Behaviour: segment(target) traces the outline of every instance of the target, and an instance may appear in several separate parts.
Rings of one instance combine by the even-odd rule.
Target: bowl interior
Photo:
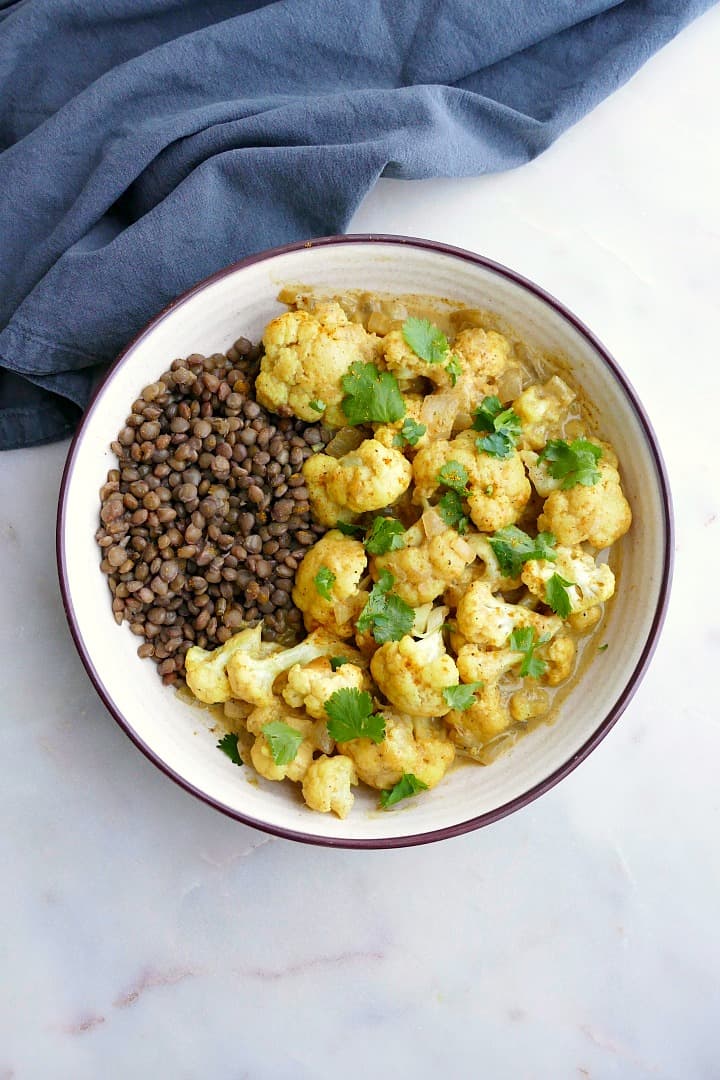
[[[531,797],[573,766],[619,715],[660,621],[667,573],[668,520],[662,480],[646,428],[632,398],[589,335],[550,301],[507,272],[461,253],[405,243],[366,240],[302,247],[241,265],[191,293],[153,323],[120,358],[88,412],[68,460],[59,534],[61,573],[71,625],[86,666],[110,708],[139,745],[177,779],[224,810],[263,827],[323,842],[374,845],[440,836],[503,813]],[[257,341],[267,321],[284,309],[274,300],[281,285],[291,284],[439,295],[499,313],[531,344],[568,357],[574,376],[601,413],[600,431],[614,444],[622,465],[625,489],[633,511],[635,526],[622,542],[622,587],[609,607],[603,639],[610,643],[566,699],[556,723],[538,728],[490,767],[467,766],[454,770],[438,788],[392,812],[378,812],[372,794],[360,792],[351,816],[344,821],[306,810],[294,785],[268,783],[233,765],[215,746],[218,737],[209,714],[181,703],[160,681],[152,664],[137,659],[138,639],[113,621],[107,584],[101,572],[94,536],[98,520],[98,492],[115,460],[109,447],[141,388],[156,378],[176,356],[225,350],[240,334]]]

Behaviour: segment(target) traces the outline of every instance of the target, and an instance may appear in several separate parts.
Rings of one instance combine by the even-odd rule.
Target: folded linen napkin
[[[361,199],[380,175],[402,178],[473,175],[513,167],[529,160],[627,78],[653,53],[715,0],[359,0],[18,0],[0,3],[0,449],[54,440],[71,432],[102,368],[153,313],[198,279],[252,252],[284,242],[342,232]]]

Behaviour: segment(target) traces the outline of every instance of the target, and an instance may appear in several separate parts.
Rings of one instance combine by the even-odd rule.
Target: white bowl
[[[271,833],[320,844],[353,847],[390,847],[433,841],[485,825],[527,804],[565,776],[597,745],[623,712],[649,663],[664,617],[671,575],[672,515],[666,474],[651,426],[627,379],[597,339],[557,301],[514,272],[469,252],[426,241],[399,237],[349,235],[271,250],[220,271],[181,296],[149,323],[119,357],[97,391],[70,448],[61,489],[57,540],[60,581],[69,624],[83,663],[106,706],[139,748],[176,782],[221,811]],[[153,665],[137,659],[138,638],[115,623],[94,537],[98,522],[98,492],[115,460],[109,448],[139,391],[179,356],[226,350],[240,335],[258,341],[266,323],[283,309],[275,298],[281,286],[288,283],[441,296],[498,312],[531,344],[568,357],[574,377],[599,409],[601,433],[613,443],[622,464],[624,485],[634,516],[634,527],[622,541],[622,587],[609,607],[604,636],[611,644],[609,652],[596,660],[565,700],[556,723],[536,729],[491,766],[455,769],[438,787],[391,812],[378,812],[373,794],[361,793],[346,821],[306,810],[294,785],[266,782],[233,765],[217,748],[209,714],[181,703],[160,681]]]

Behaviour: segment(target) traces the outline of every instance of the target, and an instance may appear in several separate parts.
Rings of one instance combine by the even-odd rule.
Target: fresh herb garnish
[[[450,377],[452,387],[456,385],[458,377],[462,374],[462,368],[456,355],[452,354],[445,365],[445,370]]]
[[[263,725],[261,730],[267,741],[275,765],[283,765],[291,763],[295,758],[304,736],[294,728],[280,720],[274,720]]]
[[[597,651],[599,652],[603,652],[607,650],[608,648],[608,643],[603,643],[605,644],[599,645]]]
[[[534,656],[535,649],[550,640],[550,635],[543,635],[538,639],[535,627],[524,627],[513,631],[509,638],[509,646],[512,651],[523,654],[523,659],[520,670],[520,676],[538,678],[546,672],[548,666],[545,661]]]
[[[325,704],[325,710],[328,717],[327,729],[331,737],[338,742],[345,742],[359,738],[368,738],[375,743],[381,743],[385,737],[385,719],[382,715],[373,713],[373,705],[371,695],[366,691],[361,691],[356,688],[342,688],[332,694]]]
[[[489,432],[487,436],[476,441],[477,448],[481,451],[499,458],[507,458],[513,451],[522,430],[520,419],[512,408],[504,408],[498,396],[489,396],[484,398],[480,406],[475,410],[473,426],[474,430]]]
[[[396,379],[392,373],[385,371],[381,372],[374,364],[357,361],[350,366],[349,373],[342,377],[342,387],[345,393],[342,403],[342,408],[351,426],[371,422],[391,423],[402,419],[406,412],[405,404]]]
[[[334,527],[344,535],[351,537],[357,537],[363,534],[364,530],[362,526],[351,523],[340,521],[338,521]]]
[[[327,566],[322,565],[313,579],[317,593],[324,599],[329,601],[333,600],[331,591],[336,581],[336,576]]]
[[[309,407],[315,411],[319,413],[323,412],[326,408],[326,403],[321,399],[315,399],[309,402]]]
[[[468,709],[474,704],[476,692],[484,686],[483,681],[461,684],[447,687],[442,690],[443,697],[445,701],[453,710],[464,711]]]
[[[391,517],[376,516],[374,520],[369,535],[365,541],[365,548],[370,554],[379,555],[404,548],[405,544],[403,537],[406,530],[400,521]]]
[[[468,485],[469,477],[467,470],[460,462],[452,460],[444,464],[438,472],[436,479],[438,483],[455,491],[461,496],[465,496],[469,495]]]
[[[454,490],[448,490],[443,495],[436,506],[443,521],[449,526],[456,529],[461,534],[466,532],[469,522],[468,517],[464,514],[461,496]]]
[[[218,741],[217,746],[235,765],[242,767],[243,763],[239,755],[238,744],[238,739],[236,735],[229,732]]]
[[[544,559],[555,562],[557,556],[554,550],[556,539],[552,533],[542,532],[532,538],[516,526],[512,525],[498,530],[489,538],[489,542],[497,559],[503,574],[510,578],[518,578],[525,561]]]
[[[546,587],[546,603],[562,618],[566,618],[571,613],[572,607],[571,601],[567,589],[575,584],[575,583],[565,579],[557,573],[553,573],[547,582]]]
[[[449,344],[445,335],[440,329],[428,320],[411,317],[404,321],[402,328],[402,334],[406,343],[418,357],[432,364],[441,363],[446,360],[449,348]]]
[[[381,792],[380,801],[380,805],[383,809],[387,809],[399,802],[409,797],[416,795],[422,791],[428,790],[428,785],[421,781],[413,773],[404,773],[400,781],[390,790]]]
[[[596,466],[602,455],[601,447],[585,439],[576,439],[570,443],[564,440],[550,440],[539,455],[539,460],[547,463],[548,472],[553,479],[562,479],[561,490],[567,490],[577,485],[592,486],[602,478]]]
[[[387,570],[381,570],[378,581],[373,587],[357,622],[357,630],[362,633],[370,629],[376,642],[383,644],[389,641],[399,640],[411,631],[415,617],[414,609],[397,595],[390,592],[395,579]]]
[[[402,428],[393,438],[393,445],[399,447],[406,445],[415,446],[419,440],[426,432],[426,425],[417,422],[413,419],[409,417],[404,420]]]
[[[341,666],[348,663],[353,663],[350,659],[340,656],[334,656],[330,657],[330,661],[331,667],[333,672],[337,671]]]

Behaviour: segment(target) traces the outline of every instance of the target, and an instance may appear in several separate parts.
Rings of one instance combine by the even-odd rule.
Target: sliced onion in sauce
[[[448,529],[448,525],[443,520],[436,507],[428,506],[423,513],[421,517],[422,524],[426,537],[429,539],[442,533]]]

